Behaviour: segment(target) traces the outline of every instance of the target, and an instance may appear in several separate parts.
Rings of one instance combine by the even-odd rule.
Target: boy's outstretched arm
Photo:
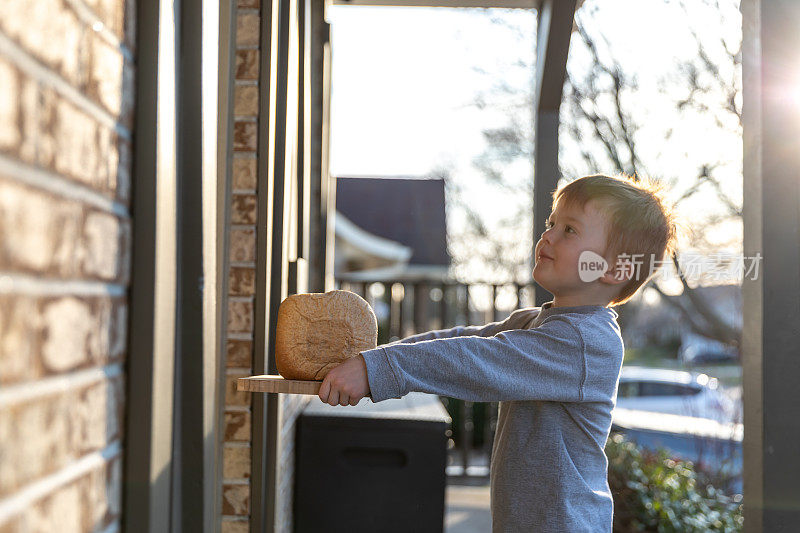
[[[365,357],[384,348],[391,349],[400,345],[418,345],[423,341],[435,340],[439,339],[443,340],[466,336],[474,338],[491,337],[503,331],[525,327],[538,313],[538,309],[522,309],[514,312],[504,321],[491,323],[484,326],[461,326],[445,330],[436,330],[406,338],[373,350],[367,351],[346,361],[330,370],[324,379],[319,392],[319,397],[322,401],[331,405],[356,405],[363,397],[371,395],[370,382],[381,378],[377,376],[370,378]],[[442,352],[437,357],[446,357],[447,353]]]
[[[379,347],[362,353],[365,361],[371,398],[375,402],[390,398],[398,398],[412,391],[417,391],[473,401],[539,400],[565,402],[594,401],[594,398],[584,397],[584,388],[587,378],[587,364],[583,338],[579,330],[567,319],[557,316],[546,319],[538,328],[506,331],[491,337],[466,336]]]
[[[434,330],[410,336],[388,344],[390,345],[399,344],[411,344],[422,341],[463,336],[476,336],[487,337],[495,335],[502,331],[517,329],[524,329],[529,323],[533,321],[541,309],[537,308],[527,308],[515,310],[503,321],[492,322],[482,326],[456,326],[452,328],[439,330]]]

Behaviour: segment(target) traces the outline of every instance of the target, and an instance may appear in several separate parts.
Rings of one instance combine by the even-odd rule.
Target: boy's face
[[[589,200],[581,211],[580,207],[568,208],[556,205],[548,220],[547,228],[535,246],[535,263],[533,274],[534,280],[558,298],[573,298],[588,293],[597,282],[582,281],[579,275],[579,258],[583,252],[590,251],[605,257],[607,238],[606,219],[604,214],[599,211],[597,200]]]

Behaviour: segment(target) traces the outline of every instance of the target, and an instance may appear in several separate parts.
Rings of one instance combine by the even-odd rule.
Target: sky
[[[445,167],[463,187],[465,198],[482,206],[489,219],[504,209],[505,200],[499,192],[488,194],[485,179],[473,163],[484,147],[482,129],[504,124],[507,115],[490,105],[480,110],[473,102],[482,94],[492,103],[504,102],[492,89],[502,83],[521,91],[531,89],[532,69],[518,67],[518,61],[531,62],[535,54],[536,13],[522,10],[332,6],[329,13],[332,45],[331,144],[331,172],[339,176],[424,176]],[[725,131],[704,118],[668,115],[671,111],[668,76],[674,61],[691,56],[694,50],[688,29],[694,25],[715,41],[709,43],[711,53],[718,52],[718,36],[735,43],[741,23],[729,9],[727,20],[698,3],[692,3],[691,21],[675,3],[663,0],[618,0],[600,3],[588,0],[578,12],[605,35],[616,57],[636,75],[641,89],[634,106],[642,137],[639,144],[661,177],[678,181],[673,194],[679,194],[696,175],[697,161],[704,158],[724,162],[721,174],[728,195],[741,200],[741,142],[738,136]],[[709,211],[714,197],[706,191],[682,207],[681,213],[690,222]],[[714,241],[738,240],[742,225],[732,224],[709,236]],[[517,179],[525,179],[533,171],[527,164],[506,170]],[[570,53],[569,68],[580,70],[587,60],[574,51]],[[665,123],[674,130],[668,143],[663,139]],[[530,121],[529,110],[522,110],[520,119]],[[458,219],[448,215],[448,224],[458,224]],[[567,152],[561,159],[577,156]],[[595,172],[612,172],[601,168]]]

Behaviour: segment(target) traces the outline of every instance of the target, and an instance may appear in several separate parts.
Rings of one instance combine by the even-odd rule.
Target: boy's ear
[[[633,278],[636,266],[632,261],[622,261],[617,263],[615,268],[611,268],[603,274],[603,276],[599,279],[604,283],[615,285],[626,282]]]

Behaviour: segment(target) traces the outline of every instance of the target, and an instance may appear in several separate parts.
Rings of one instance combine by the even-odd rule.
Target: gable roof
[[[450,257],[447,250],[444,179],[337,177],[336,186],[336,209],[350,221],[367,232],[408,246],[413,252],[408,264],[415,265],[450,265]]]

